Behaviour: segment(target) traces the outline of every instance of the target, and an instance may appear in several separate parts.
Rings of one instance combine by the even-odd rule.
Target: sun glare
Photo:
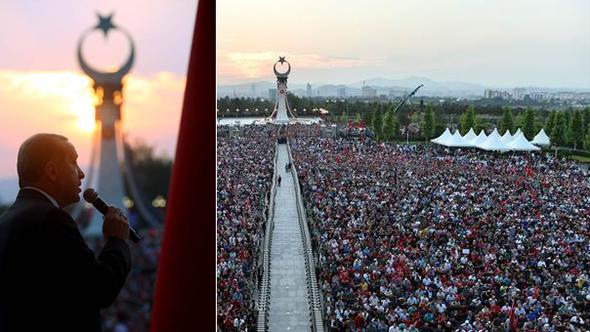
[[[97,103],[98,99],[91,87],[91,81],[86,77],[82,75],[70,72],[28,72],[24,73],[10,72],[4,72],[0,75],[3,81],[5,79],[15,95],[20,95],[23,102],[32,101],[43,104],[45,112],[52,112],[56,115],[62,114],[64,118],[74,120],[70,123],[75,126],[80,130],[86,133],[92,132],[95,127],[94,107]]]
[[[94,104],[96,99],[94,95],[82,95],[77,99],[71,101],[70,106],[70,110],[77,118],[77,124],[79,128],[85,132],[92,132],[95,128]]]

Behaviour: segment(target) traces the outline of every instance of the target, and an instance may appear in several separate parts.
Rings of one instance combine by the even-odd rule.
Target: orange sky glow
[[[2,117],[0,124],[0,149],[3,153],[4,157],[0,167],[0,174],[4,177],[16,176],[16,156],[19,144],[25,139],[35,133],[42,132],[53,132],[67,136],[77,148],[79,155],[79,164],[84,165],[89,162],[94,121],[94,105],[96,100],[91,87],[91,80],[82,74],[68,71],[0,71],[0,113]],[[131,143],[138,139],[151,144],[159,141],[159,153],[173,156],[183,97],[185,78],[168,72],[161,72],[148,77],[128,76],[125,82],[124,95],[125,99],[122,110],[123,132]]]

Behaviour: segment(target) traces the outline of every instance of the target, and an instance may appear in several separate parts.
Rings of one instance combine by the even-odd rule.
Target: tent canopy
[[[443,143],[447,141],[446,140],[452,136],[450,132],[449,128],[446,128],[444,132],[438,137],[433,139],[431,139],[431,142],[442,145],[446,145]]]
[[[458,130],[456,130],[454,134],[446,140],[443,145],[450,147],[466,147],[471,146],[468,142],[464,141]]]
[[[489,151],[535,151],[541,149],[529,142],[520,128],[512,136],[508,129],[501,137],[496,127],[488,137],[483,129],[477,136],[472,128],[462,137],[457,129],[452,135],[447,127],[446,130],[438,137],[430,141],[447,147],[475,147]],[[545,134],[543,129],[535,138],[539,141],[548,144],[549,138],[544,139]]]
[[[512,133],[511,135],[510,130],[507,129],[505,133],[500,137],[500,141],[503,143],[507,144],[511,142],[513,138]]]
[[[510,149],[510,150],[517,151],[533,151],[540,150],[540,148],[530,143],[526,138],[522,132],[508,145]]]
[[[543,128],[542,128],[539,133],[535,136],[531,142],[533,144],[537,145],[546,146],[550,145],[550,139],[545,132]]]
[[[477,136],[474,131],[473,128],[469,128],[471,129],[462,137],[465,142],[471,143],[471,141],[477,137]]]
[[[489,135],[487,140],[482,143],[481,143],[476,147],[489,151],[508,151],[509,147],[504,143],[500,140],[500,136],[497,130],[497,128],[496,127],[490,135]]]
[[[470,142],[473,146],[477,147],[480,144],[486,141],[488,137],[483,129],[482,129],[478,135]]]

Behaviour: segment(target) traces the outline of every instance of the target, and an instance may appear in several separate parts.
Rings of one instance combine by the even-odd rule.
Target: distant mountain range
[[[329,84],[321,83],[312,84],[312,95],[326,97],[342,97],[342,91],[346,97],[362,96],[362,88],[365,84],[376,90],[377,96],[381,95],[392,96],[400,96],[406,94],[414,89],[421,84],[425,85],[419,90],[418,95],[429,96],[454,97],[482,97],[485,89],[490,89],[507,90],[507,88],[492,87],[474,83],[455,81],[438,82],[426,77],[419,77],[414,76],[403,79],[391,79],[380,77],[365,80],[346,84]],[[267,81],[257,81],[248,83],[229,85],[219,85],[217,89],[219,99],[225,97],[256,97],[269,98],[269,89],[276,89],[276,83]],[[528,90],[533,91],[561,91],[588,92],[584,89],[566,88],[523,87]],[[307,88],[306,84],[288,84],[290,92],[300,96],[307,96]]]

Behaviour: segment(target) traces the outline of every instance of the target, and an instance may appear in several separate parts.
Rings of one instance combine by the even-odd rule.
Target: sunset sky
[[[264,1],[219,0],[218,5],[218,83],[229,84],[262,79],[272,81],[272,63],[278,59],[278,55],[286,55],[293,68],[289,83],[349,83],[377,77],[396,79],[411,76],[425,76],[438,81],[464,81],[499,87],[534,86],[590,88],[590,0],[377,0],[355,1],[329,0]]]
[[[376,77],[399,78],[422,76],[441,81],[464,81],[502,87],[523,86],[573,87],[590,89],[590,0],[383,0],[350,1],[334,0],[263,1],[218,0],[217,5],[217,36],[218,84],[229,84],[273,79],[271,67],[281,54],[286,56],[293,66],[290,83],[348,83]],[[114,12],[114,22],[127,30],[133,37],[137,53],[135,65],[127,78],[123,111],[123,127],[131,142],[139,138],[156,147],[158,152],[173,156],[197,2],[192,0],[113,1],[65,0],[46,1],[20,0],[0,2],[1,23],[0,45],[0,180],[17,176],[15,163],[18,146],[26,137],[38,132],[56,132],[68,136],[78,149],[82,166],[89,162],[93,110],[89,79],[82,74],[76,59],[76,48],[79,39],[86,30],[97,24],[96,11],[105,14]],[[129,47],[121,32],[111,31],[108,41],[96,30],[86,41],[84,53],[94,67],[108,69],[120,64],[127,58]]]
[[[191,0],[125,1],[91,1],[70,0],[48,1],[22,0],[18,1],[0,1],[0,12],[2,16],[0,39],[0,115],[0,180],[16,176],[16,156],[19,144],[27,137],[38,132],[54,132],[68,136],[78,149],[80,165],[88,164],[94,114],[90,80],[80,70],[76,56],[77,44],[83,33],[98,23],[96,13],[108,14],[114,12],[113,22],[125,29],[132,35],[136,49],[136,62],[126,79],[125,100],[123,108],[123,127],[131,142],[140,139],[155,146],[158,153],[172,156],[174,151],[195,17],[196,2]],[[108,40],[98,31],[88,34],[83,51],[88,60],[95,68],[108,69],[118,66],[127,59],[129,48],[127,41],[120,32],[111,29]],[[0,196],[0,201],[8,199]]]

